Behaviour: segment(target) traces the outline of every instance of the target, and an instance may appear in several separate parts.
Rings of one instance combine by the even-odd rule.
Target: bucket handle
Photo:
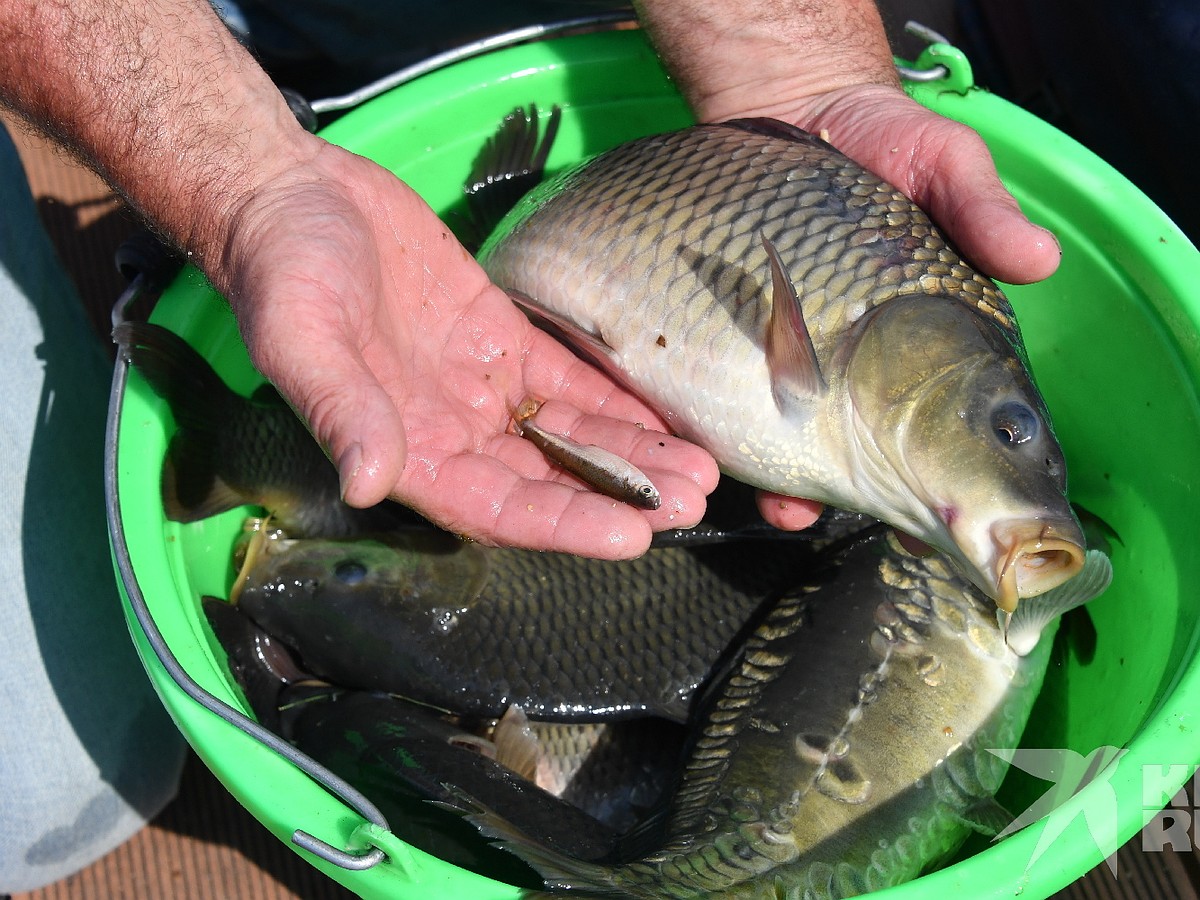
[[[166,643],[152,616],[134,573],[123,525],[118,484],[117,441],[129,368],[123,348],[119,348],[111,389],[105,441],[105,489],[108,524],[115,562],[135,618],[157,659],[174,682],[187,696],[223,720],[283,757],[369,822],[386,831],[391,831],[386,818],[368,799],[342,779],[244,714],[211,694],[188,675]],[[305,831],[296,828],[291,837],[293,844],[327,862],[347,870],[360,871],[372,868],[387,857],[377,845],[362,854],[340,849]],[[125,311],[158,286],[159,281],[150,270],[137,273],[117,301],[113,311],[114,326],[125,320]]]
[[[315,130],[316,117],[325,113],[349,110],[392,89],[429,73],[494,50],[576,32],[614,29],[638,24],[638,19],[630,11],[622,9],[562,20],[549,24],[530,25],[476,40],[426,58],[342,95],[318,99],[304,105],[304,115],[300,120],[311,130]],[[912,66],[898,61],[896,67],[901,80],[915,82],[944,81],[943,89],[964,94],[974,86],[972,70],[966,56],[938,32],[918,22],[910,20],[904,30],[929,44]],[[304,99],[293,93],[288,102],[304,104]]]

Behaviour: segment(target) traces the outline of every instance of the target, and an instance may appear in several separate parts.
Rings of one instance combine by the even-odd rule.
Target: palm
[[[419,198],[388,174],[365,161],[329,147],[307,180],[278,187],[241,218],[236,241],[241,278],[231,292],[252,359],[301,413],[340,469],[347,500],[363,506],[393,495],[445,527],[483,541],[620,558],[643,552],[653,529],[695,524],[717,477],[714,463],[704,451],[660,433],[664,425],[650,409],[536,329],[482,271]],[[544,425],[626,456],[650,474],[665,499],[659,511],[646,514],[586,490],[550,465],[531,444],[506,432],[512,410],[527,396],[550,401],[538,418]]]

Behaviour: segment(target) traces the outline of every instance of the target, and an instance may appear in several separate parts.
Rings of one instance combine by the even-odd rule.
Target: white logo
[[[988,749],[992,753],[1033,776],[1054,783],[1043,795],[993,839],[998,840],[1046,817],[1047,822],[1026,869],[1032,865],[1079,815],[1083,815],[1088,831],[1115,877],[1117,873],[1118,825],[1119,819],[1116,791],[1109,782],[1116,771],[1116,764],[1128,751],[1122,748],[1102,746],[1085,756],[1069,749]],[[1081,800],[1068,808],[1064,805],[1090,785],[1089,790]],[[1146,795],[1146,784],[1143,780],[1143,801]]]

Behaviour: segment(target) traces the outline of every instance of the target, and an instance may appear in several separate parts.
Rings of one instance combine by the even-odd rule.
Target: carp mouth
[[[999,523],[992,528],[992,538],[997,552],[995,565],[996,603],[1001,610],[1010,613],[1016,609],[1019,600],[1036,596],[1060,585],[1079,573],[1085,562],[1084,538],[1077,523],[1069,519],[1058,521],[1031,520]]]

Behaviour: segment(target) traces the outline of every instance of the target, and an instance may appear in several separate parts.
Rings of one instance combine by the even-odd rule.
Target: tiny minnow
[[[654,510],[659,508],[661,500],[658,490],[644,473],[630,462],[598,446],[580,444],[563,435],[550,432],[531,421],[541,404],[527,399],[513,415],[514,426],[518,434],[532,442],[551,460],[601,493],[642,509]]]

